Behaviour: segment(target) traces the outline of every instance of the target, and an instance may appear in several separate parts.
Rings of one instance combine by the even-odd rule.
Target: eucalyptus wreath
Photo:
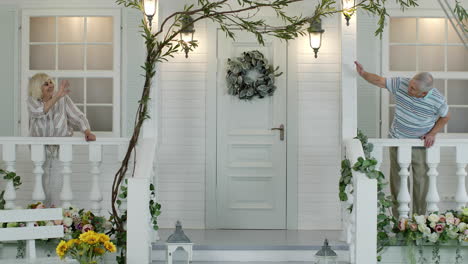
[[[275,85],[275,77],[281,76],[282,72],[277,73],[279,66],[274,69],[273,65],[268,64],[268,61],[262,53],[257,50],[252,50],[254,51],[243,52],[242,56],[227,60],[227,69],[226,80],[228,89],[228,93],[242,100],[251,100],[256,96],[260,98],[263,98],[267,96],[272,96],[277,87]]]

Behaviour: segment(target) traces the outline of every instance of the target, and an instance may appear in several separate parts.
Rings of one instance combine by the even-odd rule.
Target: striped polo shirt
[[[394,138],[419,138],[427,133],[432,129],[439,117],[445,117],[448,113],[448,106],[445,98],[438,90],[434,88],[423,98],[419,98],[413,97],[408,94],[408,89],[410,78],[395,77],[395,78],[386,78],[386,87],[395,98],[396,105],[394,118],[389,133],[389,137]]]

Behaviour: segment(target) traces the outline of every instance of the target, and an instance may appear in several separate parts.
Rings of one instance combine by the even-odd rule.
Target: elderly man
[[[436,135],[447,123],[450,118],[450,113],[445,98],[437,89],[433,88],[433,78],[431,74],[426,72],[417,73],[413,78],[385,78],[365,71],[362,65],[355,61],[357,73],[368,82],[381,88],[386,88],[395,98],[396,105],[394,117],[389,133],[389,137],[394,138],[419,138],[424,140],[424,147],[414,147],[412,150],[412,161],[411,165],[413,174],[413,213],[420,214],[426,214],[426,203],[425,199],[428,191],[428,178],[427,174],[428,168],[425,161],[426,153],[426,149],[432,146],[435,141]],[[390,184],[392,196],[396,199],[399,192],[400,184],[400,178],[398,173],[400,169],[397,159],[397,148],[390,148],[391,165]],[[395,217],[398,215],[397,206],[395,205],[392,210]]]

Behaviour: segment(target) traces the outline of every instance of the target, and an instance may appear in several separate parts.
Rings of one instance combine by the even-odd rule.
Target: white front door
[[[217,188],[216,192],[217,212],[217,227],[222,228],[245,229],[286,229],[286,136],[280,138],[281,130],[271,130],[282,125],[286,134],[286,94],[287,46],[286,42],[270,37],[265,38],[265,46],[259,45],[253,35],[242,31],[236,31],[236,41],[226,37],[225,33],[218,29],[217,40],[217,57],[218,61],[217,88]],[[275,80],[277,88],[273,96],[261,99],[257,98],[250,101],[243,101],[227,93],[227,88],[225,80],[227,59],[241,56],[243,51],[260,50],[274,67],[278,66],[283,74]]]

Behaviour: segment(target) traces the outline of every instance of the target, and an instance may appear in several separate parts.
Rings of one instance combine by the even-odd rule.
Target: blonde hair
[[[50,80],[55,84],[53,79],[48,75],[44,73],[36,73],[29,81],[28,88],[29,92],[29,96],[30,96],[36,99],[42,99],[42,85],[49,80]]]

